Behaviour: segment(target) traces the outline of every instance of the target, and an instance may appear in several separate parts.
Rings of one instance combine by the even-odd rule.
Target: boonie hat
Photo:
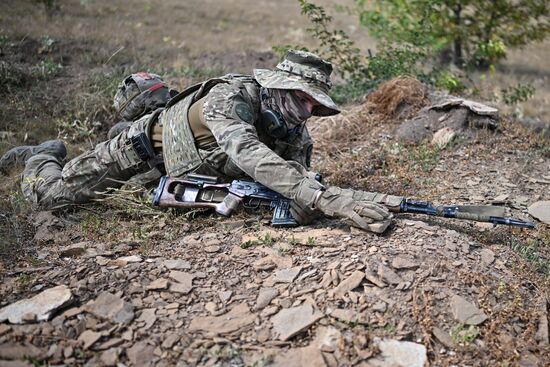
[[[276,89],[299,90],[306,93],[322,105],[313,109],[313,115],[320,116],[328,116],[338,114],[341,110],[330,97],[328,93],[332,85],[330,78],[332,71],[332,64],[312,53],[298,50],[289,50],[285,58],[277,65],[275,70],[261,69],[254,69],[254,77],[262,87]]]

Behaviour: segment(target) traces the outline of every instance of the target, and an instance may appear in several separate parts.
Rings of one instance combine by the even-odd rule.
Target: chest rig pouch
[[[194,170],[202,163],[202,159],[197,148],[193,134],[189,124],[188,113],[190,106],[199,99],[206,95],[211,88],[220,83],[226,83],[228,79],[220,78],[215,78],[192,86],[183,91],[170,100],[165,109],[159,117],[159,121],[162,125],[162,134],[164,162],[167,174],[173,176],[181,176],[190,171]]]

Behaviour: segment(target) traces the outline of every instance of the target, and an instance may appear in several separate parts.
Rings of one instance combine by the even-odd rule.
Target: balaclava
[[[289,130],[301,124],[309,118],[311,114],[307,109],[304,104],[300,102],[294,91],[290,90],[279,89],[263,88],[263,92],[267,97],[262,101],[265,105],[265,107],[274,110],[281,114],[285,121]]]

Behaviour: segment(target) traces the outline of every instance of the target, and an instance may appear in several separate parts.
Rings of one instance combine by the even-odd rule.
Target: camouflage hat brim
[[[276,89],[299,90],[305,92],[322,105],[318,107],[313,111],[313,115],[318,116],[329,116],[337,114],[341,112],[340,108],[337,105],[324,90],[313,81],[309,82],[300,76],[277,70],[259,69],[253,69],[254,77],[262,87]]]

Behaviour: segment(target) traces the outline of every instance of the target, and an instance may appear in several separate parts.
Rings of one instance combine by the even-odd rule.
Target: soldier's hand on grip
[[[392,216],[388,210],[384,206],[374,203],[358,201],[342,195],[336,190],[329,188],[322,193],[315,204],[315,207],[322,211],[325,215],[347,219],[351,221],[353,225],[362,229],[378,233],[382,233],[389,226]]]

